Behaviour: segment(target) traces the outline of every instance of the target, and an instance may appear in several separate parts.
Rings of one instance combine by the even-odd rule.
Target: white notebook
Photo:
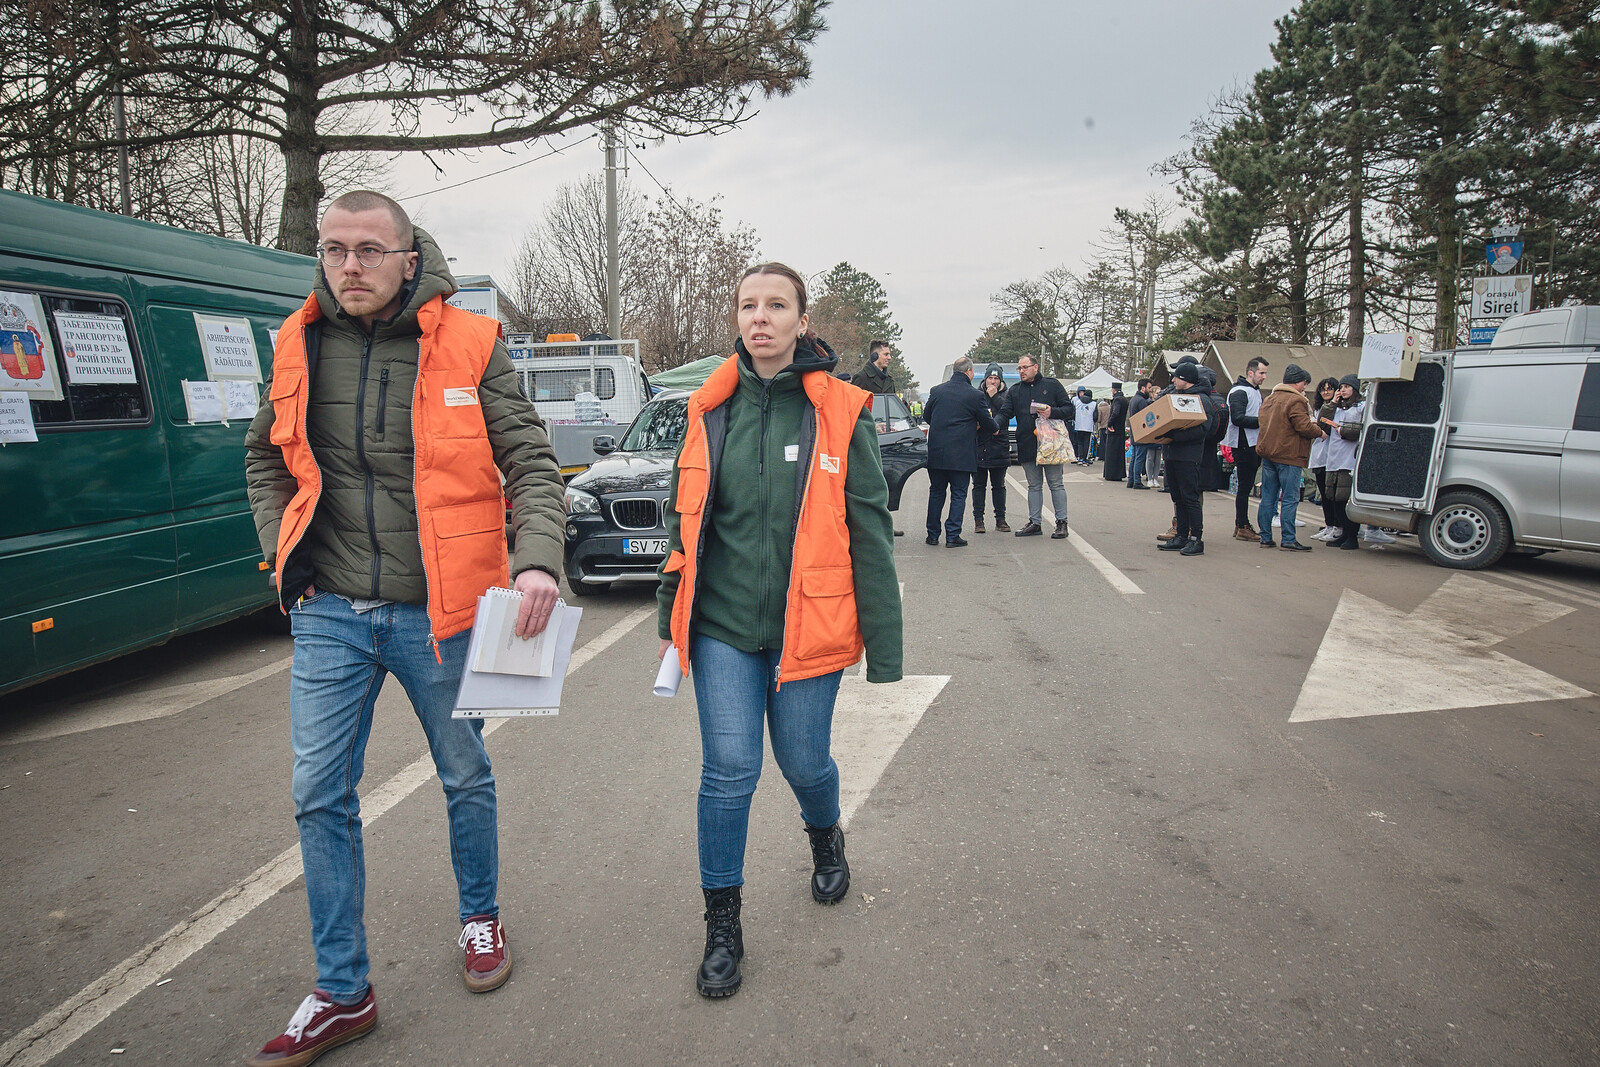
[[[475,670],[486,630],[477,624],[473,627],[453,716],[457,718],[473,718],[519,716],[554,716],[559,711],[565,675],[569,667],[582,611],[559,600],[544,633],[552,637],[554,660],[549,676],[518,675]],[[481,620],[495,598],[487,595],[479,598],[477,619]]]
[[[540,677],[550,677],[554,667],[557,627],[551,624],[535,638],[525,639],[516,636],[516,624],[524,594],[514,589],[492,587],[480,600],[473,628],[476,654],[470,661],[473,669],[482,672]],[[557,599],[556,612],[565,607],[564,601]]]

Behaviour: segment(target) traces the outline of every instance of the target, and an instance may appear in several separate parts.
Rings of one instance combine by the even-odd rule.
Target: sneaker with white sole
[[[1342,528],[1336,527],[1324,527],[1320,532],[1313,536],[1318,540],[1329,543],[1335,542],[1342,538],[1343,534]]]
[[[1380,544],[1396,544],[1397,538],[1378,527],[1367,527],[1363,533],[1363,540],[1369,543]]]
[[[337,1004],[321,989],[306,997],[292,1017],[284,1033],[270,1041],[249,1061],[250,1067],[303,1067],[333,1048],[364,1036],[375,1027],[377,1020],[375,994],[369,984],[366,997],[359,1003],[348,1005]]]
[[[484,993],[498,988],[509,978],[512,967],[503,926],[497,917],[481,915],[472,917],[464,925],[457,945],[464,950],[464,980],[469,992]]]

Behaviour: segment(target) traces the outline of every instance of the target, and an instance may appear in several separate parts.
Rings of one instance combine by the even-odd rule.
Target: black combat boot
[[[805,830],[809,837],[814,861],[814,872],[811,884],[812,895],[818,903],[833,904],[843,899],[848,892],[850,881],[849,869],[844,852],[844,834],[837,823],[831,827],[819,829],[806,824]]]
[[[696,978],[697,992],[708,998],[728,997],[738,991],[742,981],[739,964],[744,954],[741,920],[741,886],[718,889],[703,889],[706,905],[705,920],[707,924],[704,957]]]

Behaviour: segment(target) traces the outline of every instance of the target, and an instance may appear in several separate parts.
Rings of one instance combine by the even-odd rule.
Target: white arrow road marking
[[[1480,579],[1454,574],[1409,615],[1349,589],[1344,591],[1290,716],[1291,722],[1478,707],[1588,697],[1594,694],[1492,649],[1493,645],[1574,612],[1573,608]]]
[[[842,678],[833,719],[832,751],[839,768],[841,823],[847,830],[852,817],[872,791],[892,759],[949,680],[951,676],[908,676],[895,683],[871,684],[860,674],[851,673]]]
[[[73,706],[41,709],[34,723],[0,733],[0,746],[50,739],[111,726],[150,720],[175,715],[239,688],[262,680],[288,668],[292,662],[291,654],[242,675],[198,681],[135,693],[122,692]]]
[[[295,844],[231,887],[0,1046],[0,1067],[38,1067],[48,1062],[138,994],[300,876],[303,872],[299,844]],[[436,774],[431,755],[425,755],[361,798],[363,824],[368,826]],[[653,604],[636,610],[573,653],[568,672],[579,669],[657,611]],[[483,734],[488,735],[510,720],[501,718],[485,723]]]
[[[1143,590],[1078,534],[1074,533],[1068,537],[1068,544],[1073,548],[1120,593],[1127,595],[1143,595]],[[1014,477],[1008,475],[1005,480],[1017,492],[1026,498],[1027,488]],[[1055,516],[1050,494],[1046,491],[1043,503],[1050,508],[1051,515]]]
[[[1600,598],[1575,587],[1546,579],[1525,575],[1512,575],[1502,571],[1487,575],[1499,581],[1506,582],[1538,592],[1574,600],[1589,607],[1600,607]]]

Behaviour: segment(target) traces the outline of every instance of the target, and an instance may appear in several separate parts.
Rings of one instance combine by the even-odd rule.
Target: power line
[[[640,167],[675,207],[685,214],[689,214],[688,210],[675,199],[668,188],[659,181],[654,175],[643,163],[636,154],[630,151],[627,156]]]
[[[543,155],[519,162],[500,170],[480,175],[447,186],[394,198],[400,202],[411,200],[458,188],[474,182],[497,176],[565,152],[595,138],[597,134],[592,134],[582,139],[552,150]]]

